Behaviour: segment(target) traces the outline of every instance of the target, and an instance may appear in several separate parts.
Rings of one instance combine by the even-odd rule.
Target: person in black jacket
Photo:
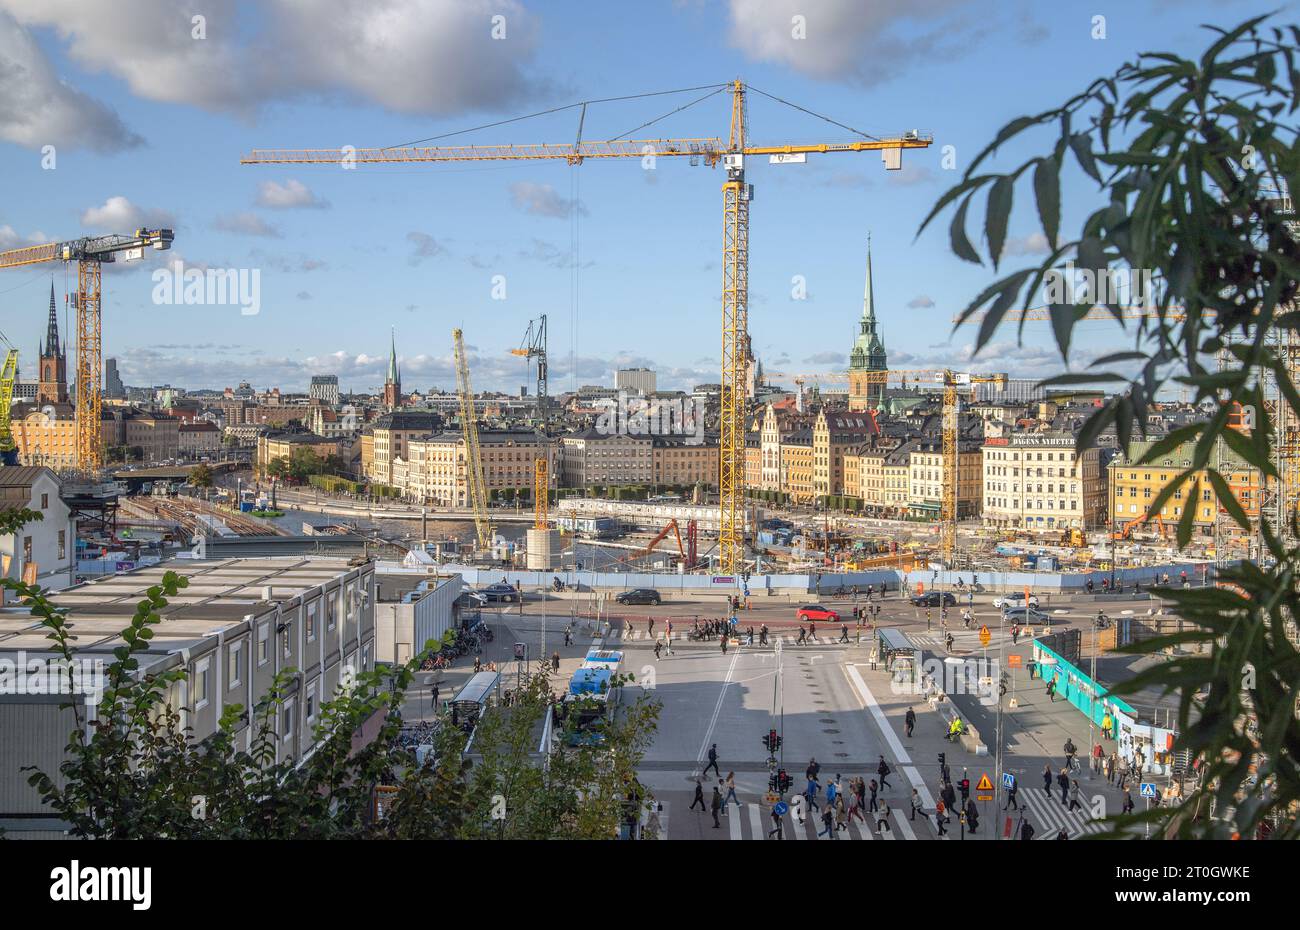
[[[908,707],[905,717],[905,736],[911,739],[916,721],[916,716],[913,708]]]
[[[1063,768],[1057,776],[1057,783],[1061,792],[1061,803],[1068,806],[1067,794],[1070,783],[1070,779],[1066,769]]]
[[[1030,822],[1027,819],[1022,822],[1020,833],[1020,840],[1031,840],[1035,832]]]

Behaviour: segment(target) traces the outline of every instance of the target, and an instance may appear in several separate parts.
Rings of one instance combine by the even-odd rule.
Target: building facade
[[[1080,454],[1075,452],[1075,436],[1063,433],[1013,433],[1006,436],[987,439],[981,449],[984,493],[984,524],[993,528],[1035,531],[1056,531],[1073,528],[1088,530],[1103,522],[1106,508],[1106,475],[1100,465],[1100,449],[1093,447]]]
[[[597,485],[645,485],[654,481],[654,462],[653,439],[649,436],[601,433],[593,428],[580,433],[560,436],[559,464],[561,487],[587,487]]]
[[[862,411],[879,408],[885,389],[884,374],[888,369],[886,349],[879,333],[874,306],[870,244],[868,243],[867,264],[862,313],[858,326],[859,330],[850,354],[848,404],[851,411]]]
[[[941,512],[946,469],[941,440],[921,440],[910,450],[909,459],[908,510],[915,517],[938,517]],[[957,519],[961,520],[979,516],[982,511],[982,483],[981,478],[982,456],[978,445],[961,443],[958,450],[957,499]]]
[[[1153,442],[1133,442],[1128,457],[1120,453],[1108,465],[1110,486],[1108,504],[1114,531],[1131,533],[1139,529],[1172,538],[1186,508],[1194,508],[1193,523],[1195,533],[1204,536],[1213,535],[1217,526],[1228,536],[1240,535],[1242,529],[1231,519],[1219,519],[1222,506],[1204,470],[1196,472],[1179,486],[1157,513],[1151,510],[1154,499],[1165,486],[1190,467],[1193,459],[1193,444],[1184,444],[1150,464],[1137,464],[1152,446]],[[1209,461],[1222,476],[1234,497],[1254,523],[1259,517],[1264,480],[1257,468],[1246,462],[1219,439],[1219,445],[1211,451]]]

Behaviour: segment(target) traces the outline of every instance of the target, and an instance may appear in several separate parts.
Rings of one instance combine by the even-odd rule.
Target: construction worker
[[[948,733],[946,738],[950,741],[956,741],[964,733],[964,724],[959,716],[954,718],[949,728]]]

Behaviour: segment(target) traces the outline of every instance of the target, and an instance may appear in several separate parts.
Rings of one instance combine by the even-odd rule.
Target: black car
[[[912,598],[911,602],[914,606],[923,607],[956,606],[957,602],[956,597],[950,592],[938,592],[932,591]]]
[[[653,589],[634,589],[629,591],[622,592],[616,596],[616,601],[621,604],[628,605],[651,605],[658,606],[661,602],[660,593]]]
[[[493,602],[512,603],[520,598],[519,593],[514,587],[508,584],[500,583],[487,586],[476,592],[484,601],[489,603]]]

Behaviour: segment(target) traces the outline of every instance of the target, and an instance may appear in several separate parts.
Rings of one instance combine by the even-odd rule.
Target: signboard
[[[806,163],[806,153],[777,153],[769,156],[769,164],[801,164]]]
[[[1014,787],[1015,782],[1014,775],[1008,771],[1002,774],[1002,783],[1004,788],[1010,789]]]
[[[991,639],[991,635],[987,626],[982,626],[979,633],[979,638],[982,646],[987,647]]]
[[[1019,668],[1023,667],[1023,657],[1018,654],[1012,654],[1006,657],[1009,668]]]
[[[527,648],[525,643],[515,643],[513,648],[514,658],[520,661],[525,660]]]
[[[779,801],[774,805],[773,809],[777,814],[779,816],[783,816],[788,812],[789,808],[787,803],[783,801]]]
[[[135,567],[135,561],[115,561],[115,571],[120,573],[133,570]]]
[[[711,583],[715,585],[734,585],[736,578],[733,576],[713,576],[711,579]]]
[[[1158,796],[1157,787],[1154,783],[1140,783],[1140,795],[1145,798],[1154,798]]]
[[[976,791],[992,791],[994,787],[987,773],[982,773],[979,781],[976,786]]]

